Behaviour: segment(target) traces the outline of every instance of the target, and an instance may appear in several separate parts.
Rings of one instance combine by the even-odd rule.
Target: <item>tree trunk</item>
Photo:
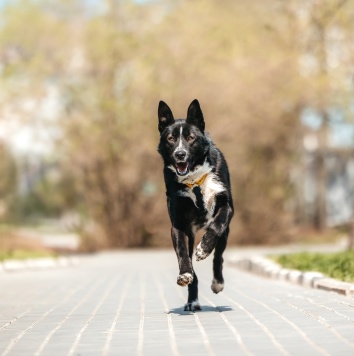
[[[348,240],[348,250],[354,250],[354,200],[353,202],[352,219],[350,224]]]
[[[316,156],[316,179],[317,183],[316,188],[316,200],[314,220],[314,225],[317,230],[322,231],[326,228],[326,219],[327,217],[326,200],[327,178],[326,161],[325,162],[326,154],[328,132],[328,119],[327,114],[323,112],[322,114],[323,118],[322,126],[319,130],[318,140],[319,146]]]

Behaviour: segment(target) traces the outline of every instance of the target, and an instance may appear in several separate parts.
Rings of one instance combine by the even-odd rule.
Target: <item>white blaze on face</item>
[[[178,149],[182,149],[183,148],[182,145],[182,140],[183,126],[181,126],[180,129],[180,135]]]
[[[180,132],[179,141],[178,145],[174,151],[173,155],[174,153],[174,156],[176,152],[183,151],[186,153],[188,152],[184,149],[184,148],[182,140],[183,136],[182,135],[183,130],[183,126],[180,127]]]

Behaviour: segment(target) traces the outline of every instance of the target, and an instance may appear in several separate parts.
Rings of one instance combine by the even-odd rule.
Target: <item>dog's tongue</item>
[[[177,168],[179,174],[185,174],[187,170],[188,166],[188,163],[184,162],[181,162],[176,164]]]

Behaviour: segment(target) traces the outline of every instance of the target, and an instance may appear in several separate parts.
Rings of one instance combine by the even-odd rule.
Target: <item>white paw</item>
[[[179,275],[177,278],[177,284],[181,286],[187,286],[187,285],[192,283],[193,282],[193,278],[192,274],[188,273],[186,273]]]
[[[224,283],[222,283],[218,282],[215,278],[214,280],[213,278],[211,286],[212,291],[216,294],[223,290],[224,288]]]
[[[196,300],[190,303],[185,304],[184,311],[190,311],[195,312],[193,311],[201,310],[201,307],[199,302],[197,298]]]
[[[207,253],[203,250],[201,246],[201,242],[200,242],[197,247],[196,250],[196,254],[195,252],[196,258],[196,260],[199,261],[203,260],[210,255],[208,254],[210,253]]]

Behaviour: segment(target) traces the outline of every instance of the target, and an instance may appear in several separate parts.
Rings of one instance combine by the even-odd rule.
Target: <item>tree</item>
[[[254,1],[222,1],[222,6],[215,0],[144,2],[145,3],[108,1],[104,7],[88,6],[80,0],[23,1],[7,7],[2,15],[3,30],[0,35],[0,52],[4,68],[2,75],[14,104],[20,102],[30,93],[40,101],[51,84],[59,91],[61,110],[56,124],[58,129],[57,154],[61,161],[60,168],[71,172],[80,196],[84,201],[89,218],[103,235],[102,241],[109,246],[133,246],[155,244],[168,244],[168,217],[166,212],[161,162],[156,152],[158,139],[156,109],[159,99],[166,100],[178,116],[185,117],[184,109],[192,99],[198,98],[205,113],[207,129],[225,154],[230,166],[236,209],[232,239],[245,243],[283,242],[292,239],[295,224],[293,202],[295,193],[291,176],[292,169],[297,164],[301,149],[301,133],[300,112],[307,107],[321,107],[341,101],[345,79],[345,70],[341,69],[340,83],[333,81],[339,70],[327,75],[328,80],[304,64],[307,58],[320,58],[316,37],[310,14],[317,16],[316,4],[300,0],[281,2],[276,0]],[[350,17],[337,10],[335,20],[325,28],[344,28],[345,44],[350,42]],[[26,24],[34,22],[34,26],[27,28]],[[319,106],[319,95],[324,99]]]
[[[17,188],[17,169],[15,161],[9,149],[0,140],[0,221],[7,217],[11,214],[15,199]]]

